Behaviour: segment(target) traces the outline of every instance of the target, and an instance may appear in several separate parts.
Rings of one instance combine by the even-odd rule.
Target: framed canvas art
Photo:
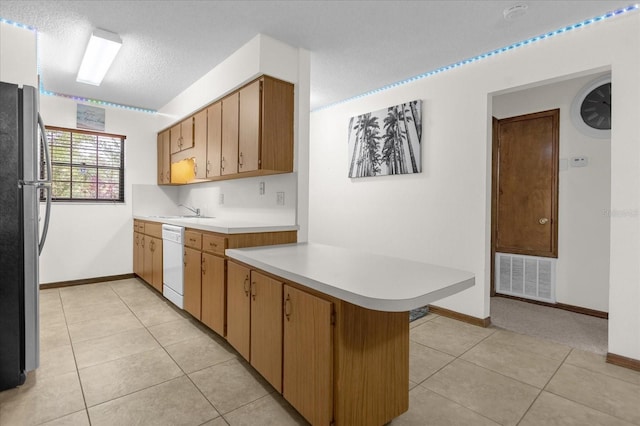
[[[349,178],[403,174],[420,173],[422,169],[421,164],[421,134],[422,130],[421,109],[422,100],[416,100],[353,117],[349,121],[348,147],[349,157]]]

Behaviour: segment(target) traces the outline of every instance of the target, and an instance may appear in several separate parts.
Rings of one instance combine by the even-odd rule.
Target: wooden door
[[[201,252],[197,250],[188,247],[184,247],[184,309],[199,320],[201,316]]]
[[[163,256],[162,252],[163,248],[161,238],[154,238],[148,237],[150,240],[152,255],[152,263],[151,282],[152,286],[162,293],[163,289]]]
[[[181,123],[175,124],[170,130],[170,153],[173,154],[179,152],[181,149]]]
[[[207,110],[207,152],[206,175],[208,177],[213,177],[220,176],[221,169],[220,168],[222,141],[222,102],[217,102],[209,107]]]
[[[207,176],[206,165],[207,155],[206,150],[207,152],[207,110],[202,110],[194,116],[193,136],[194,144],[194,173],[196,179],[205,179]]]
[[[207,253],[202,253],[202,264],[201,271],[202,287],[201,320],[206,325],[221,336],[225,335],[224,327],[226,314],[225,307],[226,294],[225,289],[225,258]]]
[[[239,90],[239,111],[238,166],[238,172],[257,171],[259,166],[260,142],[261,95],[262,81],[258,80]]]
[[[511,253],[547,257],[557,257],[558,207],[558,168],[559,110],[553,110],[503,119],[497,122],[497,154],[495,169],[495,220],[494,227],[496,252]]]
[[[152,238],[146,235],[143,235],[141,240],[143,249],[143,266],[142,277],[147,283],[151,284],[152,280],[153,255],[151,242]]]
[[[222,107],[222,130],[221,139],[222,143],[221,152],[221,175],[237,174],[238,170],[238,143],[239,121],[239,94],[237,92],[228,96],[221,101]]]
[[[293,160],[294,92],[294,85],[271,77],[264,76],[263,80],[261,97],[262,107],[261,111],[260,158],[260,168],[264,170],[275,170],[285,172],[293,172]]]
[[[133,269],[135,274],[141,277],[143,276],[144,260],[144,250],[142,245],[143,243],[143,235],[137,232],[134,232],[134,241],[133,264]]]
[[[283,284],[255,271],[251,271],[251,315],[250,340],[251,364],[278,392],[282,392],[282,322]]]
[[[194,146],[194,118],[193,116],[186,119],[181,122],[181,135],[180,150],[183,150],[191,148]]]
[[[250,360],[250,271],[249,269],[231,261],[227,261],[227,340],[246,360]]]
[[[333,341],[331,321],[332,304],[329,302],[284,284],[284,309],[283,364],[283,397],[313,425],[329,425],[333,416]]]

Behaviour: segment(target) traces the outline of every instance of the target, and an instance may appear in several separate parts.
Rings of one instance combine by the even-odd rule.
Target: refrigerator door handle
[[[52,195],[52,189],[51,185],[52,173],[51,158],[49,148],[46,139],[46,132],[43,121],[39,113],[38,115],[38,125],[41,131],[40,138],[43,150],[46,169],[46,180],[39,182],[38,186],[46,191],[46,203],[44,223],[43,228],[38,247],[40,253],[42,252],[47,236],[50,218]]]

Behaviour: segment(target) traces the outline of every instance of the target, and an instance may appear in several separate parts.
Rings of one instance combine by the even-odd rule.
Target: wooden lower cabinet
[[[333,328],[331,323],[332,303],[285,284],[284,291],[283,382],[283,397],[313,425],[329,425],[333,419]]]
[[[225,328],[226,306],[225,292],[226,274],[225,268],[226,262],[224,258],[210,253],[203,252],[201,264],[201,321],[210,328],[221,336],[225,336]]]
[[[283,283],[270,278],[255,271],[251,271],[251,288],[250,293],[251,297],[250,346],[250,363],[278,392],[282,392],[282,341],[283,335],[282,326],[283,314],[282,310],[283,302],[282,296],[283,288]]]
[[[133,257],[133,272],[157,290],[162,292],[163,280],[163,267],[162,248],[161,225],[153,223],[146,223],[135,219],[134,224]]]
[[[197,319],[201,319],[201,302],[202,298],[201,291],[201,254],[200,250],[195,249],[188,247],[184,247],[184,309]]]
[[[234,262],[227,261],[227,340],[245,359],[250,360],[250,284],[250,269],[242,266]]]

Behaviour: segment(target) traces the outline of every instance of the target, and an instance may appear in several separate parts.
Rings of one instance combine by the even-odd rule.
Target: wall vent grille
[[[496,253],[495,277],[496,281],[495,289],[496,293],[509,295],[536,300],[555,303],[555,275],[556,259],[510,254]]]

